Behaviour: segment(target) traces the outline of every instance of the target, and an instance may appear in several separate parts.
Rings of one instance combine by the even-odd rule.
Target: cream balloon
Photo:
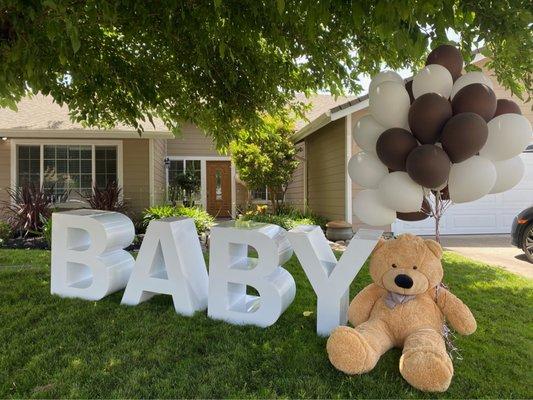
[[[478,156],[472,156],[472,157],[460,163],[452,164],[448,183],[450,199],[455,203],[461,203],[473,201],[481,198],[490,192],[496,182],[497,174],[494,164],[488,159]]]
[[[384,177],[379,183],[378,190],[382,203],[387,207],[399,212],[413,212],[420,211],[424,196],[424,188],[413,181],[406,172],[398,171],[397,172],[393,172]]]
[[[478,71],[472,71],[474,72],[469,72],[462,76],[457,79],[453,86],[450,97],[452,100],[455,95],[458,92],[463,88],[471,84],[478,83],[484,84],[493,89],[494,89],[491,79],[482,72]]]
[[[396,219],[396,212],[388,207],[384,206],[380,199],[378,190],[368,189],[357,193],[353,201],[353,211],[360,221],[371,226],[382,226],[392,224]]]
[[[369,86],[368,93],[372,93],[381,83],[389,81],[396,82],[403,85],[404,81],[403,79],[397,72],[389,70],[385,70],[380,72],[372,78]]]
[[[488,124],[488,137],[486,143],[478,154],[493,161],[499,161],[511,158],[520,154],[531,141],[532,137],[531,125],[528,119],[522,115],[516,114],[502,114],[492,119]]]
[[[369,109],[371,114],[377,122],[386,128],[399,127],[403,127],[407,125],[407,120],[410,103],[409,95],[403,84],[391,81],[387,81],[378,85],[376,89],[370,93],[369,100]]]
[[[388,174],[388,169],[374,154],[361,151],[350,158],[348,165],[348,173],[353,182],[365,188],[377,188],[381,179]]]
[[[352,130],[352,135],[354,140],[359,147],[363,150],[370,153],[376,154],[376,143],[379,137],[386,129],[375,120],[371,115],[367,114],[355,122],[355,124]]]
[[[497,173],[497,178],[493,187],[489,193],[499,193],[504,192],[516,186],[520,182],[524,175],[525,171],[525,165],[520,155],[507,160],[493,162]]]
[[[452,90],[453,84],[453,79],[449,71],[441,65],[437,64],[430,64],[425,67],[414,76],[412,88],[415,99],[426,93],[436,93],[448,99]]]

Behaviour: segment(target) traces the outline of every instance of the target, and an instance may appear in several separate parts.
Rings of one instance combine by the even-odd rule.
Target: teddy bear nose
[[[413,286],[413,282],[412,278],[407,275],[403,274],[400,274],[395,277],[394,281],[396,285],[402,288],[408,289],[412,287]]]

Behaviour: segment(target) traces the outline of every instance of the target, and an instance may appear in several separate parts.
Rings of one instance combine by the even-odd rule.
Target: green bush
[[[147,208],[144,212],[142,220],[145,227],[147,226],[151,220],[156,220],[169,217],[188,217],[194,220],[198,233],[202,233],[208,230],[214,224],[214,218],[203,209],[196,207],[189,207],[165,205]]]
[[[10,239],[13,235],[13,231],[10,225],[4,221],[0,221],[0,245],[2,245],[6,240]]]
[[[248,212],[239,218],[241,220],[275,224],[280,226],[287,230],[293,229],[295,227],[301,225],[317,225],[324,229],[328,220],[321,216],[316,215],[312,213],[304,213],[296,209],[284,208],[276,214],[271,214],[264,212]]]
[[[43,221],[42,230],[41,232],[42,236],[45,240],[50,248],[51,248],[52,242],[52,219],[51,217]]]

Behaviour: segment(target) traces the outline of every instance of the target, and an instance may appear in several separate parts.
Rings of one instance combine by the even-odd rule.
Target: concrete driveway
[[[511,245],[511,240],[510,235],[451,235],[441,237],[441,245],[448,250],[454,251],[472,259],[488,264],[501,267],[511,272],[533,279],[533,263],[529,263],[521,250]]]

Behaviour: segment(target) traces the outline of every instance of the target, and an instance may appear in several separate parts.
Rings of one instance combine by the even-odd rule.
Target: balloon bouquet
[[[462,76],[463,60],[460,50],[450,45],[440,45],[429,54],[425,67],[406,84],[395,71],[383,71],[372,79],[369,89],[369,114],[358,120],[353,131],[353,138],[362,151],[353,156],[348,165],[348,171],[352,180],[365,189],[357,194],[353,203],[353,211],[362,222],[375,226],[388,225],[396,220],[417,221],[431,217],[435,218],[436,236],[438,241],[440,217],[451,204],[474,201],[490,193],[504,192],[518,184],[525,170],[520,154],[531,141],[531,124],[521,113],[519,106],[511,100],[496,99],[491,80],[481,72],[468,72]]]

